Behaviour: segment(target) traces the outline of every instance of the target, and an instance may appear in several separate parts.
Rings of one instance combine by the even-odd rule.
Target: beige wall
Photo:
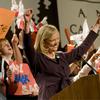
[[[97,9],[100,13],[100,3],[90,3],[78,1],[68,0],[57,0],[58,2],[57,1],[58,5],[58,10],[59,18],[60,30],[61,34],[62,46],[63,46],[65,45],[67,41],[65,40],[67,40],[65,35],[64,30],[65,27],[70,28],[70,27],[72,24],[76,24],[77,26],[78,27],[74,27],[73,30],[77,32],[79,30],[79,26],[83,24],[84,18],[82,14],[79,18],[79,13],[81,8],[82,9],[84,13],[87,17],[87,19],[89,27],[91,27],[95,22],[97,17],[97,13],[96,11]],[[95,42],[96,47],[100,46],[100,36],[99,36]],[[91,1],[100,1],[100,0],[88,0]],[[98,33],[100,34],[100,32]]]
[[[61,36],[62,46],[64,46],[67,42],[67,40],[64,32],[64,28],[66,27],[70,28],[70,25],[75,24],[78,26],[73,29],[73,30],[77,32],[79,30],[79,26],[83,24],[84,18],[82,15],[79,17],[78,17],[80,9],[81,8],[84,12],[84,13],[87,17],[87,19],[89,27],[90,27],[95,23],[97,16],[96,10],[98,10],[100,13],[100,3],[96,4],[98,3],[90,3],[77,1],[69,0],[57,0],[58,8],[59,19],[60,29]],[[23,1],[25,8],[30,8],[28,7],[35,9],[35,6],[39,6],[35,4],[37,3],[36,2],[40,1],[39,0],[35,1],[37,0],[23,0]],[[0,0],[0,7],[2,7],[10,9],[11,4],[11,0]],[[100,44],[100,36],[99,36],[95,42],[96,47],[98,47]],[[88,0],[91,1],[100,1],[100,0]],[[17,2],[20,0],[16,0]],[[84,0],[80,0],[82,1]],[[100,34],[100,32],[98,33]]]

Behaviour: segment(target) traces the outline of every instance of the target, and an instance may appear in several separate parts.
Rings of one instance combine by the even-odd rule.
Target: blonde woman
[[[71,82],[69,76],[70,73],[68,65],[71,64],[71,63],[80,59],[79,55],[83,56],[82,55],[87,52],[87,51],[93,43],[95,39],[96,39],[98,35],[97,33],[99,29],[100,25],[100,19],[98,19],[92,30],[91,30],[89,34],[83,43],[78,47],[74,49],[70,52],[69,53],[63,52],[57,52],[60,40],[60,36],[59,32],[56,27],[52,25],[48,25],[48,24],[41,27],[38,32],[36,38],[35,45],[33,45],[31,41],[31,37],[27,27],[29,22],[30,21],[26,19],[26,26],[24,36],[24,49],[27,57],[30,63],[31,68],[36,77],[36,79],[40,89],[39,93],[38,100],[49,100],[51,96],[55,95],[56,93],[60,91],[65,87],[71,84]]]

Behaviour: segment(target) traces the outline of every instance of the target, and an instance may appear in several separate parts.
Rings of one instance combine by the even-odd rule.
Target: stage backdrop
[[[83,24],[85,17],[87,17],[87,21],[89,28],[94,24],[96,20],[98,15],[100,15],[100,0],[57,0],[58,8],[59,22],[61,35],[62,45],[63,47],[67,42],[67,40],[64,32],[64,28],[66,27],[70,30],[71,34],[73,34],[78,33],[81,29],[81,27]],[[100,46],[100,36],[99,36],[96,41],[95,44],[97,47]],[[100,32],[99,33],[100,35]]]
[[[100,13],[100,0],[23,0],[23,5],[24,3],[25,8],[32,8],[34,13],[33,19],[34,18],[36,23],[41,20],[44,16],[47,16],[48,18],[48,23],[56,25],[60,30],[61,35],[61,39],[62,47],[67,43],[67,40],[64,32],[64,28],[66,27],[70,30],[71,34],[73,34],[78,33],[81,28],[80,29],[80,25],[81,27],[84,21],[84,18],[87,17],[87,21],[90,28],[95,22],[97,17]],[[11,0],[0,0],[0,7],[2,7],[10,9],[11,5]],[[100,36],[99,36],[95,43],[96,46],[99,46],[100,44]],[[16,0],[18,4],[19,1],[20,0]],[[58,13],[57,15],[57,11],[58,9]],[[59,23],[58,21],[59,19]]]

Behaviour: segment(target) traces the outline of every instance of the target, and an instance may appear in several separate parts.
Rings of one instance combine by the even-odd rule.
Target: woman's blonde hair
[[[48,48],[45,47],[46,43],[45,39],[46,40],[48,41],[55,32],[58,32],[59,33],[56,27],[52,25],[47,24],[43,26],[39,29],[39,30],[37,34],[35,42],[34,47],[37,51],[42,53],[48,51]]]

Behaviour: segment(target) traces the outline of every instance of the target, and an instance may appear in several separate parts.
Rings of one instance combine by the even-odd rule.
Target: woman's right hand
[[[32,17],[33,13],[32,14],[32,9],[26,9],[24,16],[26,23],[29,23]]]
[[[100,56],[100,48],[95,54],[94,53],[90,59],[91,62],[94,63],[96,59]]]

